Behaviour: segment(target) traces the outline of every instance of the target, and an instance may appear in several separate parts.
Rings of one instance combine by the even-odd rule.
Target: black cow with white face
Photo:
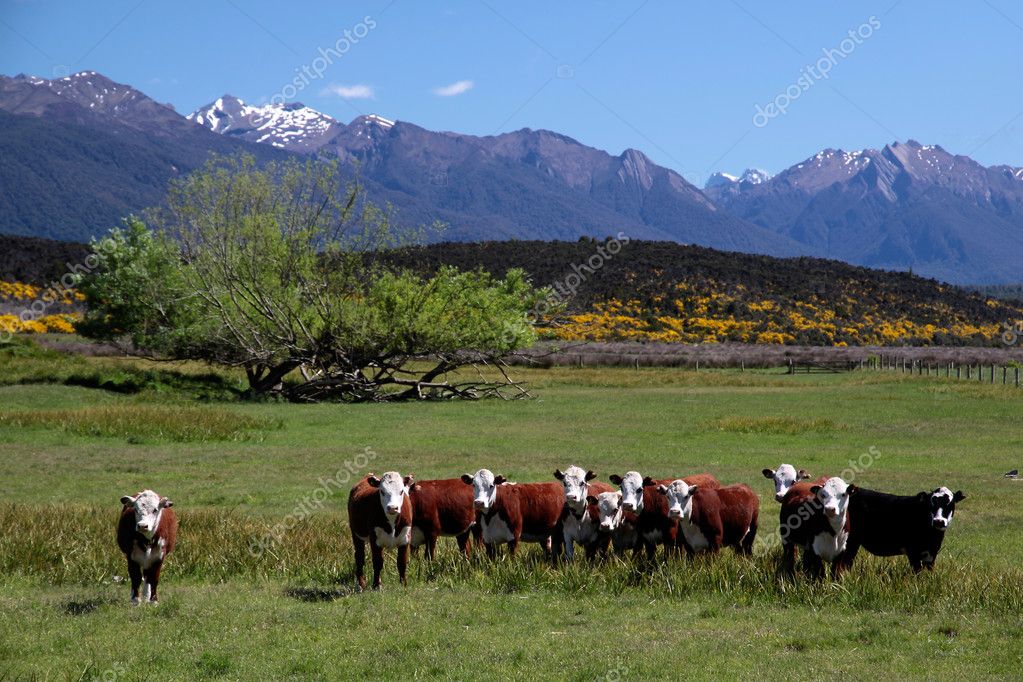
[[[932,568],[943,542],[945,533],[955,513],[956,504],[966,498],[961,491],[953,492],[945,486],[930,492],[922,492],[913,496],[898,496],[860,488],[849,504],[853,521],[845,555],[846,566],[850,566],[860,546],[876,556],[906,555],[915,572]]]

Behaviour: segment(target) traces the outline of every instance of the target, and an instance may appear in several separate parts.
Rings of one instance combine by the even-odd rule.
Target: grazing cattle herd
[[[363,477],[350,491],[347,507],[359,589],[365,589],[365,544],[369,542],[373,568],[373,588],[380,588],[385,549],[396,549],[398,576],[404,585],[409,553],[423,547],[426,560],[433,559],[440,536],[455,537],[460,551],[469,558],[474,543],[482,543],[490,560],[495,558],[499,545],[506,545],[513,558],[520,542],[538,543],[551,562],[573,561],[577,544],[590,561],[613,552],[652,562],[660,544],[666,557],[717,552],[726,545],[742,555],[751,555],[757,534],[760,506],[757,494],[745,484],[723,486],[711,473],[655,479],[633,471],[607,478],[612,485],[597,481],[595,472],[572,466],[555,472],[552,482],[516,483],[485,468],[460,478],[421,481],[394,471]],[[851,566],[860,548],[878,556],[906,555],[914,572],[932,568],[963,492],[943,487],[908,497],[864,489],[835,476],[813,479],[803,470],[784,463],[776,469],[763,469],[763,475],[775,483],[775,499],[781,503],[778,534],[782,545],[782,572],[793,575],[798,552],[807,574],[820,578],[828,563],[836,580]],[[162,563],[174,548],[178,528],[171,501],[149,489],[123,498],[117,533],[118,544],[127,559],[133,600],[155,602]]]

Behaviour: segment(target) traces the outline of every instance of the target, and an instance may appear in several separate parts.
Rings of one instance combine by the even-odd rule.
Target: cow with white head
[[[620,487],[622,499],[622,507],[623,511],[635,514],[643,513],[644,507],[644,497],[643,492],[644,482],[644,478],[638,471],[629,471],[623,476],[613,475],[609,477],[609,480]]]
[[[562,526],[565,545],[565,556],[568,561],[574,560],[574,546],[577,542],[584,548],[588,558],[593,558],[602,547],[606,550],[606,542],[601,542],[602,538],[599,532],[600,523],[598,510],[591,507],[589,500],[595,494],[612,492],[612,487],[606,484],[597,482],[591,483],[597,474],[590,470],[585,471],[577,466],[570,466],[563,472],[559,469],[554,472],[554,477],[562,483],[564,490],[564,502],[565,512],[562,518]]]
[[[474,507],[477,512],[486,514],[494,507],[497,497],[497,487],[507,482],[506,477],[499,475],[494,475],[489,469],[480,469],[474,475],[464,474],[460,477],[463,482],[473,487],[473,499]]]
[[[498,475],[487,469],[480,469],[474,474],[464,474],[461,478],[463,483],[473,487],[473,502],[486,551],[490,558],[496,558],[496,545],[507,544],[513,557],[520,541],[540,543],[548,557],[556,561],[559,557],[563,538],[561,520],[565,507],[565,498],[563,485],[555,483],[510,483],[504,476]]]
[[[793,465],[784,463],[776,469],[765,468],[761,471],[764,477],[773,480],[775,487],[775,497],[776,501],[781,502],[791,487],[800,481],[808,480],[812,477],[802,468],[797,471]],[[824,483],[823,479],[820,483]]]
[[[677,520],[681,534],[681,542],[689,555],[705,551],[716,552],[723,546],[732,546],[741,554],[751,554],[758,526],[759,499],[750,487],[742,484],[716,488],[680,479],[658,486],[658,491],[666,498],[669,518]]]
[[[360,589],[365,589],[366,583],[364,572],[366,541],[370,544],[374,574],[373,589],[380,589],[384,548],[397,548],[397,565],[400,581],[405,585],[408,552],[412,528],[412,508],[410,500],[410,493],[416,483],[413,475],[402,476],[398,471],[389,471],[378,477],[370,473],[352,488],[348,502],[349,525],[352,534],[355,557],[356,578]]]
[[[587,501],[590,507],[597,512],[598,531],[601,535],[609,537],[614,550],[619,553],[636,548],[637,538],[634,515],[630,515],[632,520],[628,521],[622,505],[623,496],[620,491],[610,491],[588,496]]]
[[[853,523],[845,555],[846,567],[851,565],[860,546],[876,556],[906,555],[914,572],[933,567],[956,509],[956,504],[965,499],[964,493],[942,486],[930,492],[924,491],[912,496],[895,495],[862,488],[857,490],[850,503]]]
[[[822,485],[815,485],[810,488],[810,492],[813,496],[827,525],[822,528],[818,527],[810,546],[814,555],[821,560],[832,563],[834,577],[838,578],[847,564],[844,558],[850,531],[850,499],[857,491],[857,486],[848,483],[839,477],[831,477]]]
[[[118,525],[117,536],[118,545],[126,558],[131,586],[131,597],[133,604],[141,601],[158,602],[157,590],[163,562],[174,549],[178,525],[171,500],[148,489],[133,495],[121,496],[122,510]]]

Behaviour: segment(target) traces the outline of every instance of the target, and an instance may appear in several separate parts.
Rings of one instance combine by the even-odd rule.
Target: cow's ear
[[[918,501],[924,501],[928,500],[931,494],[925,491],[922,491],[916,495]]]
[[[467,474],[464,474],[460,477],[462,482],[468,485],[473,485],[473,477],[470,475],[466,473]]]
[[[849,495],[853,495],[857,493],[859,489],[855,484],[851,484],[847,486],[846,494]]]
[[[645,476],[642,482],[642,486],[646,487],[654,485],[654,480],[649,476]]]
[[[405,487],[410,488],[415,484],[415,479],[414,475],[410,473],[403,478],[403,482]]]
[[[562,471],[560,469],[556,469],[553,474],[556,479],[558,480],[562,480],[564,479],[564,475]]]
[[[624,479],[619,475],[613,474],[608,477],[610,482],[616,485],[621,485]]]
[[[773,469],[767,468],[762,469],[762,473],[764,477],[769,479],[773,479],[775,473]]]
[[[371,473],[367,475],[367,482],[370,486],[375,488],[380,486],[381,480],[373,474]]]
[[[807,480],[811,478],[808,472],[807,473],[804,469],[800,469],[797,473],[797,480]]]
[[[588,481],[595,479],[597,477],[596,473],[591,470],[588,470],[585,475],[585,480]]]
[[[507,480],[504,476],[500,475],[494,477],[494,484],[496,485],[500,485],[507,482]]]
[[[689,486],[689,492],[690,496],[696,493],[699,489],[699,485],[698,484],[694,484]]]
[[[663,494],[667,494],[668,490],[668,486],[662,484],[657,486],[657,491]]]
[[[599,503],[596,497],[592,495],[588,495],[586,499],[588,505],[595,505]]]
[[[953,496],[953,502],[958,503],[966,498],[965,494],[961,491],[956,491]]]
[[[169,508],[173,506],[173,501],[169,499],[164,497],[165,498],[161,498],[159,505],[160,508]]]
[[[124,505],[129,505],[134,503],[136,499],[135,497],[129,495],[125,495],[120,498],[120,502]]]
[[[815,485],[810,488],[810,492],[815,495],[817,495],[822,488],[822,487],[818,485]]]

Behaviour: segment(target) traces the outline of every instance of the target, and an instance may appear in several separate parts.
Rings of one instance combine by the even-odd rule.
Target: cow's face
[[[486,513],[493,507],[496,501],[497,487],[507,480],[502,476],[496,476],[489,470],[481,468],[475,475],[463,474],[462,481],[467,484],[473,486],[474,492],[474,508],[478,511]]]
[[[855,493],[856,486],[847,483],[839,477],[829,478],[823,486],[814,486],[810,489],[820,504],[826,516],[830,519],[843,519],[847,510],[850,496]]]
[[[370,474],[366,481],[378,490],[382,507],[388,520],[392,523],[400,513],[405,499],[414,483],[414,478],[411,474],[404,477],[396,471],[385,472],[380,478]]]
[[[781,502],[790,488],[798,481],[811,478],[805,470],[796,470],[791,464],[782,464],[776,469],[772,469],[766,468],[762,470],[764,477],[773,480],[776,492],[775,496],[777,501]]]
[[[603,532],[612,532],[617,529],[621,522],[623,514],[622,505],[622,493],[618,492],[605,492],[595,496],[589,496],[587,499],[588,503],[596,506],[598,512],[599,526],[599,530]]]
[[[930,493],[920,493],[919,496],[929,500],[931,524],[935,529],[944,530],[950,525],[955,511],[955,504],[965,499],[965,495],[960,491],[953,492],[946,487],[941,487]]]
[[[643,511],[643,477],[637,472],[631,471],[622,476],[612,475],[609,480],[613,483],[620,486],[622,495],[622,509],[627,512],[639,513]]]
[[[563,483],[565,498],[565,506],[574,512],[580,514],[585,511],[587,494],[588,482],[597,476],[593,471],[585,471],[576,466],[570,466],[563,472],[559,469],[554,472],[554,477]]]
[[[668,516],[673,519],[690,519],[692,515],[692,507],[693,495],[698,491],[698,485],[689,485],[683,480],[675,480],[669,485],[659,485],[657,490],[666,496],[668,505]]]
[[[151,538],[158,528],[161,515],[163,509],[173,506],[173,502],[167,498],[163,498],[151,490],[146,490],[134,496],[123,496],[120,501],[124,505],[131,505],[134,511],[136,531],[146,537]]]

